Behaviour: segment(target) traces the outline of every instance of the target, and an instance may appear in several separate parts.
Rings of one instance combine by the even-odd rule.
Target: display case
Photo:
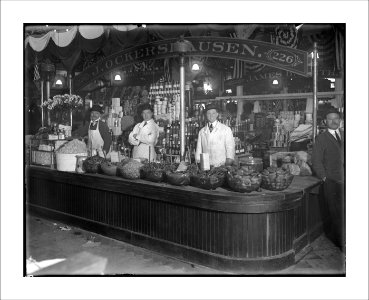
[[[29,147],[27,155],[29,155],[27,160],[29,165],[34,165],[47,166],[51,168],[55,168],[56,162],[55,154],[55,150],[59,149],[62,145],[69,141],[69,139],[43,139],[31,138],[29,143]]]

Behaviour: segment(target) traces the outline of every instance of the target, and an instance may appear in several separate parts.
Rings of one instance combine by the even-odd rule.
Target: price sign
[[[114,151],[112,151],[110,155],[111,155],[111,162],[120,162],[118,152]]]

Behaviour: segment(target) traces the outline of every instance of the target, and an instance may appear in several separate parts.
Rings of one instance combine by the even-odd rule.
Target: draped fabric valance
[[[66,47],[70,45],[76,37],[78,31],[82,37],[89,40],[96,39],[104,34],[104,27],[100,25],[81,25],[79,26],[74,26],[69,30],[65,32],[61,32],[51,31],[47,33],[43,36],[39,37],[28,36],[25,40],[25,48],[29,45],[34,51],[39,52],[43,51],[48,45],[51,37],[56,46],[61,47]]]
[[[234,25],[222,24],[224,25],[210,24],[197,24],[159,25],[151,24],[145,28],[134,25],[125,24],[123,25],[81,25],[68,27],[68,31],[61,32],[52,30],[41,36],[29,36],[25,38],[26,62],[27,65],[33,65],[36,56],[38,61],[48,58],[53,61],[60,61],[69,72],[77,65],[80,59],[90,54],[101,53],[106,56],[126,48],[141,44],[147,43],[151,41],[179,37],[180,35],[189,36],[204,36],[208,35],[223,36],[228,36],[228,32],[234,30]]]
[[[89,64],[89,56],[105,57],[124,49],[158,40],[191,36],[203,36],[236,37],[275,43],[285,45],[302,50],[311,51],[314,41],[318,42],[318,49],[320,60],[320,68],[343,70],[343,56],[344,41],[342,32],[336,30],[336,26],[328,25],[321,29],[319,25],[304,25],[297,34],[293,24],[284,27],[279,24],[274,25],[246,24],[149,24],[146,28],[128,24],[118,25],[71,25],[62,32],[51,30],[41,36],[28,36],[25,40],[26,66],[32,66],[36,60],[41,61],[47,58],[56,63],[61,62],[68,72],[78,68],[80,63]],[[241,77],[246,72],[256,73],[264,69],[265,65],[243,62],[240,68],[233,68],[240,71],[237,77]],[[41,33],[46,27],[41,26]]]

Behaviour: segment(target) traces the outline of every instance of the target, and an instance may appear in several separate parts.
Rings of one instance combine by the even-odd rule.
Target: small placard
[[[120,162],[118,152],[116,151],[112,151],[110,154],[111,162]]]
[[[49,134],[48,136],[48,140],[58,140],[59,139],[58,136],[59,135]]]
[[[210,162],[209,153],[201,153],[200,156],[200,167],[202,171],[209,170],[210,170]]]

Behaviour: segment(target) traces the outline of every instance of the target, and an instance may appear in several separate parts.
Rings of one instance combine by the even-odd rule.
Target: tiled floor
[[[60,258],[67,258],[79,253],[86,251],[92,254],[107,258],[107,262],[104,273],[107,274],[162,275],[229,275],[233,274],[186,262],[171,258],[122,242],[111,239],[77,228],[49,220],[39,218],[31,215],[27,217],[26,252],[26,257],[29,261],[30,257],[37,262]],[[341,275],[345,273],[344,262],[344,256],[323,234],[310,246],[300,258],[295,265],[281,271],[270,273],[263,273],[274,275]]]

